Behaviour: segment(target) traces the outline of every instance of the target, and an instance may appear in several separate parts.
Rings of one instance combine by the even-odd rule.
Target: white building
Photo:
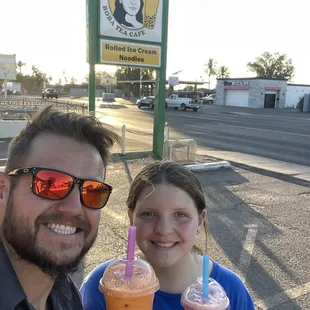
[[[295,107],[300,97],[310,93],[310,85],[296,84],[287,84],[286,100],[285,105],[286,108]]]
[[[256,108],[280,108],[295,107],[300,96],[310,92],[310,85],[288,84],[286,79],[258,78],[233,78],[231,79],[218,79],[216,89],[216,104],[219,105],[234,106]]]

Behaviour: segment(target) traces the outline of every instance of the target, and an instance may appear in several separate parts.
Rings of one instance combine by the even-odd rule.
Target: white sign
[[[179,78],[176,76],[169,76],[168,80],[168,84],[171,86],[175,86],[179,85]]]
[[[162,43],[162,28],[163,0],[101,0],[100,9],[100,35],[124,39]]]
[[[16,56],[14,55],[8,55],[0,54],[0,79],[9,80],[15,80],[16,78]]]

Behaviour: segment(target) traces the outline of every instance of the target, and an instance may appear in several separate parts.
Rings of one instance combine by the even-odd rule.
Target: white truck
[[[200,107],[201,109],[202,105],[201,103],[197,101],[197,102],[191,98],[188,98],[182,97],[177,94],[173,94],[168,98],[166,100],[166,108],[170,108],[179,109],[179,107],[182,111],[186,111],[187,109],[191,109],[195,112],[197,112]]]

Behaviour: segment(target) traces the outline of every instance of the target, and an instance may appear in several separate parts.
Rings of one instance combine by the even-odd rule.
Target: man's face
[[[128,14],[132,16],[136,15],[139,11],[141,6],[141,0],[120,0],[120,4],[121,2],[123,5],[123,7],[127,14]]]
[[[62,200],[47,200],[34,195],[31,190],[32,176],[28,175],[12,176],[17,184],[10,192],[4,215],[2,226],[3,239],[14,252],[23,259],[37,266],[44,272],[54,277],[63,276],[75,269],[83,256],[90,248],[96,239],[100,217],[100,211],[87,208],[80,201],[78,184],[76,185],[70,194]],[[99,153],[95,148],[85,143],[81,143],[69,138],[46,133],[39,136],[33,141],[30,152],[23,164],[23,168],[40,167],[55,169],[68,173],[82,179],[90,179],[103,181],[104,175],[104,167]]]

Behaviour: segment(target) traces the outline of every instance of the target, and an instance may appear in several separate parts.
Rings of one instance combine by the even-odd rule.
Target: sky
[[[272,53],[276,52],[285,53],[292,59],[296,72],[292,82],[302,84],[310,84],[310,59],[309,54],[310,4],[309,0],[296,0],[292,1],[274,0],[189,0],[170,0],[169,15],[167,69],[167,76],[177,71],[182,70],[178,77],[183,80],[198,80],[209,81],[204,72],[204,66],[210,58],[214,59],[219,66],[229,67],[230,74],[232,78],[254,77],[254,73],[248,72],[246,64],[267,51]],[[2,0],[0,8],[1,12],[0,25],[1,32],[0,49],[0,54],[16,54],[16,60],[27,64],[22,70],[23,73],[31,73],[31,66],[35,65],[38,69],[53,77],[54,82],[63,77],[63,71],[69,80],[73,75],[81,83],[88,71],[88,66],[86,62],[86,26],[85,0]],[[112,72],[116,71],[116,66],[98,66],[97,69]]]

